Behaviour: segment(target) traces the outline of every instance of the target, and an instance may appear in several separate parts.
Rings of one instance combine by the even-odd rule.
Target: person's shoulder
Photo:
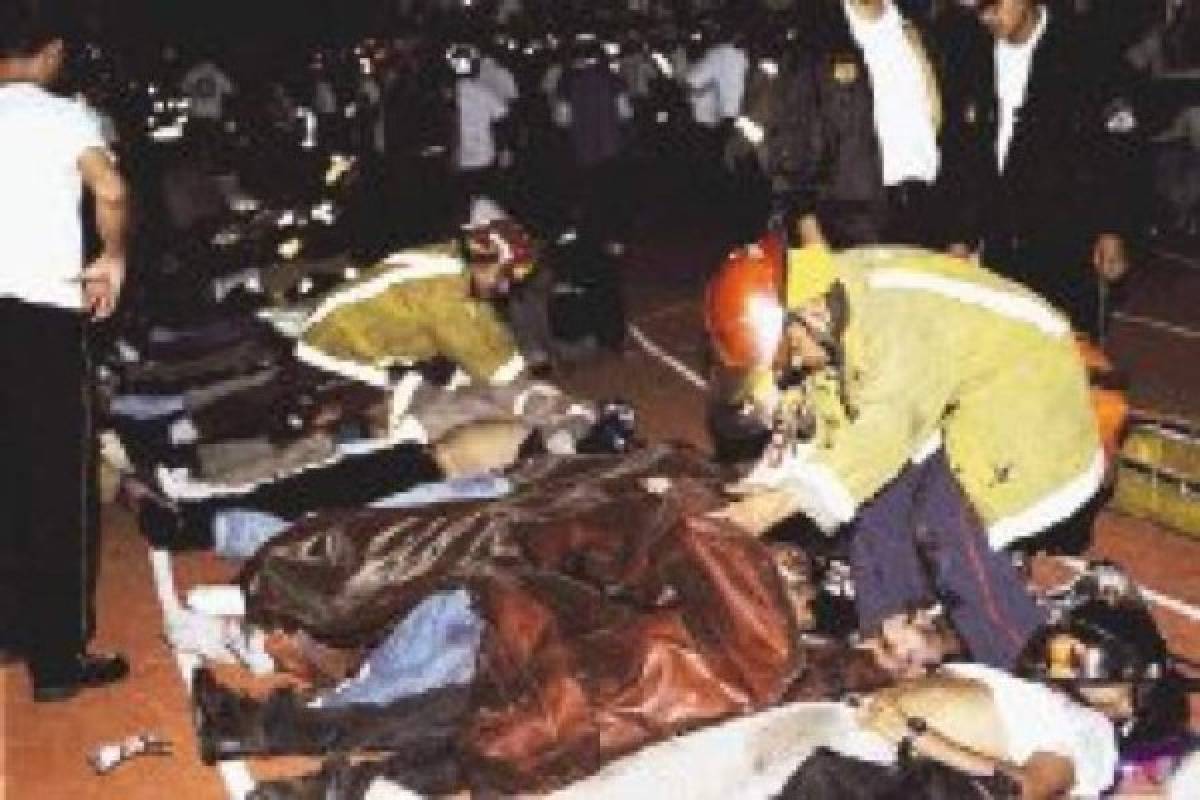
[[[56,94],[41,87],[30,85],[26,85],[12,92],[6,100],[21,108],[24,113],[35,114],[49,121],[64,121],[85,122],[93,120],[94,116],[84,104],[75,99]]]

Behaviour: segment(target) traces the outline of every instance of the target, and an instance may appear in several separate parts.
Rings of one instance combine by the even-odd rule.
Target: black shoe
[[[81,689],[103,687],[124,679],[129,673],[128,661],[121,654],[90,654],[84,653],[63,664],[40,668],[33,668],[33,698],[35,702],[52,702],[66,700],[78,694]]]

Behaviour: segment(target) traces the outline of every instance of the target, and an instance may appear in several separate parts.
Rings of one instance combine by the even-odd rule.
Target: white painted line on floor
[[[165,630],[167,613],[182,608],[173,578],[170,552],[151,548],[149,555],[157,595],[163,615],[163,624]],[[232,800],[244,800],[257,785],[244,760],[231,761],[219,761],[216,766],[225,784],[228,796]],[[174,651],[175,660],[190,700],[192,674],[201,661],[198,656]]]
[[[1138,584],[1139,588],[1145,597],[1153,603],[1188,619],[1193,622],[1200,622],[1200,608],[1157,591],[1142,584]],[[1079,558],[1064,556],[1057,556],[1056,560],[1078,573],[1083,572],[1087,566],[1087,561]]]
[[[1185,338],[1200,338],[1200,330],[1185,326],[1177,325],[1153,318],[1118,311],[1111,315],[1112,319],[1127,322],[1149,328],[1165,332]]]
[[[1179,265],[1192,270],[1200,270],[1200,260],[1171,250],[1159,247],[1153,247],[1148,249],[1148,253],[1153,256],[1169,261],[1173,262]]]
[[[694,305],[691,301],[684,300],[657,309],[651,312],[644,314],[638,316],[640,322],[644,323],[679,314],[685,312],[692,313]]]
[[[629,332],[648,353],[657,358],[694,386],[702,390],[707,390],[708,386],[707,382],[655,343],[634,325],[630,323]],[[1200,609],[1183,601],[1174,598],[1146,586],[1141,586],[1143,594],[1152,602],[1194,622],[1200,623]],[[1082,572],[1086,567],[1087,562],[1081,559],[1061,556],[1057,560],[1077,572]]]
[[[702,391],[708,391],[708,382],[681,361],[670,354],[654,342],[639,328],[633,324],[628,324],[628,332],[642,348],[674,371],[690,384]]]

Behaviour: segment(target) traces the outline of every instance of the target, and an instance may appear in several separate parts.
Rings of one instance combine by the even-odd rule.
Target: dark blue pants
[[[872,633],[887,616],[940,602],[944,607],[973,660],[1005,669],[1011,668],[1033,632],[1045,622],[1045,614],[1036,604],[1006,553],[991,550],[984,526],[957,481],[941,450],[920,464],[910,464],[862,508],[851,529],[851,561],[856,585],[860,630]]]

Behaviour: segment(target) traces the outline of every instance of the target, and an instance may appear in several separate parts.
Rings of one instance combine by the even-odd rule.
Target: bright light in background
[[[650,55],[653,61],[663,75],[668,78],[673,77],[673,68],[668,58],[660,52],[655,51]]]

